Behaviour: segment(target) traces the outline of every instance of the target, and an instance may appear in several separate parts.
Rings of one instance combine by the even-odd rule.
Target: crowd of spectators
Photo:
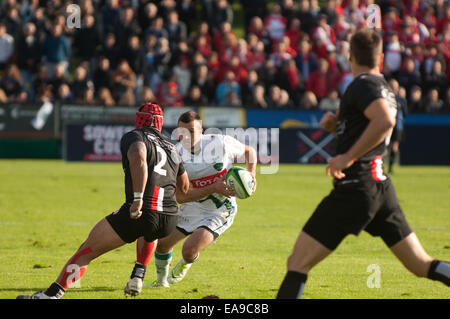
[[[37,102],[49,100],[65,103],[133,106],[143,101],[152,100],[166,106],[200,106],[204,105],[333,110],[339,105],[339,100],[352,78],[349,62],[349,39],[356,30],[367,26],[367,7],[375,2],[380,6],[382,15],[382,34],[384,42],[384,60],[383,73],[388,80],[395,80],[399,83],[398,98],[408,103],[409,112],[436,113],[450,111],[450,3],[446,0],[282,0],[278,1],[258,0],[158,0],[82,0],[76,1],[54,0],[0,0],[0,102]],[[236,32],[235,11],[231,10],[234,3],[241,3],[243,21],[242,32]],[[78,4],[80,12],[73,8],[70,4]]]

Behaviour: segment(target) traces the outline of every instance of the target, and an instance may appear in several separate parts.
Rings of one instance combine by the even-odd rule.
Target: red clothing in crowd
[[[315,94],[317,98],[323,98],[327,96],[329,92],[337,88],[336,87],[337,81],[337,77],[330,72],[322,73],[318,70],[317,70],[310,74],[307,82],[306,89],[307,91],[311,91]]]

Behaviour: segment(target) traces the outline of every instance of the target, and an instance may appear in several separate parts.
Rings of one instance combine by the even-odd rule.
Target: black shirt
[[[341,100],[337,128],[337,154],[341,154],[345,153],[355,144],[369,124],[369,120],[364,114],[365,110],[375,99],[382,98],[386,99],[395,115],[397,111],[397,104],[395,96],[390,87],[382,75],[378,75],[363,73],[356,77],[347,88]],[[382,171],[381,160],[388,144],[391,134],[389,134],[386,141],[384,141],[362,156],[350,167],[343,171],[349,179],[358,176],[364,176],[366,175],[374,177],[375,170],[383,176]]]
[[[177,177],[185,172],[181,159],[174,145],[164,136],[158,130],[151,128],[140,128],[127,133],[122,137],[121,142],[122,165],[125,173],[125,181],[126,205],[131,205],[134,199],[134,194],[132,181],[127,153],[131,145],[137,141],[141,141],[146,145],[147,153],[148,178],[143,197],[143,209],[154,211],[167,214],[176,214],[178,208],[175,196]]]

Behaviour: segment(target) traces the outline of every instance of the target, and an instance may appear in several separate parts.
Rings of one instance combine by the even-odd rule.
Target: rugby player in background
[[[74,281],[79,280],[92,260],[127,243],[134,242],[138,237],[143,237],[139,251],[147,250],[151,256],[155,240],[169,235],[175,228],[177,221],[177,204],[175,194],[186,194],[189,187],[189,181],[180,158],[173,144],[165,137],[161,133],[163,122],[163,110],[156,104],[146,103],[140,107],[136,115],[136,129],[125,134],[121,140],[122,165],[125,175],[125,185],[126,201],[120,209],[98,222],[91,231],[87,239],[81,246],[72,258],[66,263],[57,279],[46,291],[42,291],[29,295],[20,295],[18,299],[60,299],[67,289]]]
[[[354,80],[347,88],[341,100],[338,116],[331,113],[325,114],[321,121],[322,127],[337,136],[337,155],[330,160],[326,168],[326,174],[334,178],[334,188],[329,195],[322,200],[300,233],[287,263],[287,272],[276,297],[280,299],[298,299],[302,296],[309,271],[338,247],[342,240],[349,234],[357,235],[363,230],[374,236],[379,236],[407,269],[417,276],[442,282],[450,286],[450,263],[443,261],[435,260],[426,253],[417,237],[410,228],[401,209],[393,186],[389,178],[384,175],[382,157],[389,143],[390,135],[394,126],[397,107],[395,96],[380,71],[379,65],[382,58],[382,39],[374,30],[364,29],[353,34],[350,45],[350,62]]]
[[[155,255],[155,262],[157,274],[157,280],[151,285],[155,287],[162,286],[166,287],[182,280],[193,263],[198,260],[201,251],[212,243],[232,225],[237,211],[237,204],[234,195],[227,187],[224,181],[226,173],[232,166],[234,159],[244,156],[247,168],[253,176],[254,190],[256,186],[256,172],[257,158],[256,151],[250,146],[241,143],[232,137],[220,134],[203,134],[203,129],[199,115],[193,111],[189,111],[179,116],[178,125],[181,129],[180,136],[180,142],[177,146],[190,180],[190,187],[187,193],[177,192],[177,200],[181,205],[179,209],[179,220],[175,231],[167,237],[159,240]],[[177,243],[186,238],[182,248],[182,257],[169,274],[169,269],[172,258],[172,252]],[[133,270],[128,286],[133,282],[135,296],[141,292],[143,276],[136,277]]]

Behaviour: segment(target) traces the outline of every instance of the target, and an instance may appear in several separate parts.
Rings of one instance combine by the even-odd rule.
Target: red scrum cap
[[[149,127],[153,127],[161,131],[163,124],[163,110],[159,105],[148,102],[141,105],[136,113],[135,128]]]

